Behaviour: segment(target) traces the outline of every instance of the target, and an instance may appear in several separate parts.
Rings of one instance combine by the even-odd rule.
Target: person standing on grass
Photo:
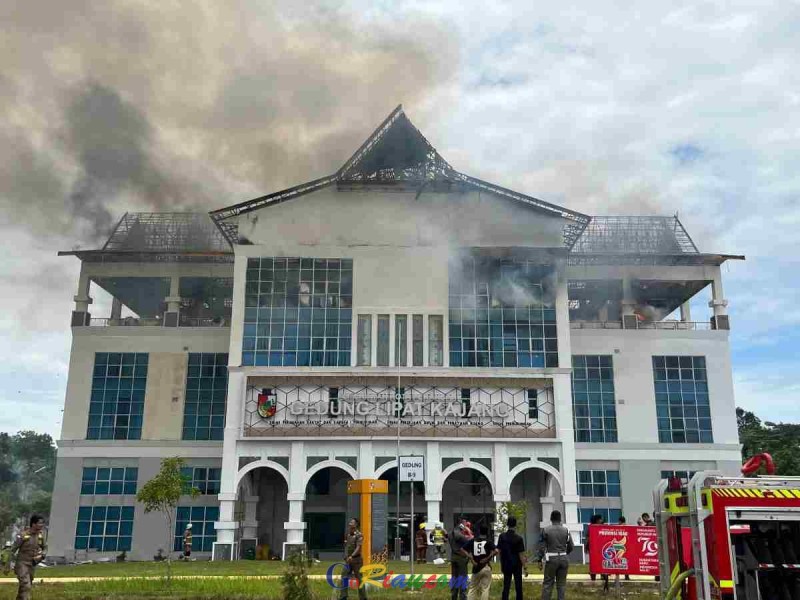
[[[500,535],[498,541],[498,547],[500,554],[501,570],[503,574],[503,583],[502,600],[509,600],[511,582],[513,577],[515,587],[515,600],[522,600],[523,596],[522,587],[522,576],[523,568],[526,562],[524,539],[515,532],[517,521],[516,517],[510,516],[507,521],[507,531]]]
[[[428,543],[428,538],[426,530],[426,523],[421,523],[415,537],[416,563],[426,563],[426,558]]]
[[[565,600],[566,582],[569,565],[568,555],[573,551],[574,545],[569,532],[566,527],[561,524],[561,511],[553,510],[550,517],[551,525],[545,528],[541,535],[538,553],[540,564],[544,569],[544,577],[541,600],[550,600],[552,596],[552,587],[556,584],[558,600]]]
[[[187,525],[183,534],[183,552],[182,559],[186,561],[190,560],[191,553],[192,549],[192,527],[194,526],[190,523]]]
[[[452,531],[449,537],[451,552],[451,579],[455,581],[463,581],[467,576],[468,557],[460,551],[469,540],[466,535],[465,531],[466,527],[466,520],[462,517]],[[466,600],[467,593],[464,587],[457,586],[451,589],[451,600]]]
[[[9,562],[4,568],[4,574],[8,574],[10,567],[10,558],[15,560],[14,570],[19,582],[17,600],[30,600],[34,576],[35,566],[42,562],[46,556],[47,547],[44,529],[45,525],[44,518],[38,515],[33,515],[30,519],[28,528],[19,533],[16,537],[10,551]]]
[[[441,522],[437,522],[432,536],[436,552],[436,557],[442,559],[446,557],[445,545],[447,541],[447,534]]]
[[[468,541],[461,551],[473,565],[472,574],[467,593],[467,600],[489,600],[489,595],[492,578],[490,560],[500,552],[488,537],[485,528],[481,528],[480,535]]]
[[[359,529],[360,523],[357,518],[352,518],[348,524],[348,531],[345,541],[345,561],[348,569],[347,573],[350,579],[354,579],[357,583],[358,589],[358,599],[365,600],[367,597],[365,588],[361,586],[361,569],[363,565],[362,546],[363,548],[363,536]],[[341,590],[340,600],[346,600],[348,596],[348,591],[349,585]]]

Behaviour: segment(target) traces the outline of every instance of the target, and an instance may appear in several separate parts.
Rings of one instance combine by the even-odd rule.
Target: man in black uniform
[[[523,538],[515,532],[517,521],[515,517],[510,516],[507,521],[508,530],[500,535],[498,541],[498,548],[500,552],[501,569],[504,577],[503,584],[502,600],[509,600],[511,582],[513,577],[515,588],[515,600],[522,600],[522,572],[526,559],[524,554],[525,546]]]
[[[462,581],[467,575],[468,558],[460,551],[469,540],[465,532],[465,524],[466,520],[462,517],[452,531],[449,537],[451,549],[451,579]],[[466,588],[453,587],[451,591],[451,600],[466,600],[467,594]]]
[[[542,590],[542,600],[551,600],[553,584],[557,587],[557,600],[564,600],[567,575],[569,565],[568,556],[572,551],[574,547],[570,534],[566,527],[561,524],[561,512],[555,509],[551,514],[551,525],[545,528],[541,535],[538,554],[540,563],[544,562],[544,578]]]

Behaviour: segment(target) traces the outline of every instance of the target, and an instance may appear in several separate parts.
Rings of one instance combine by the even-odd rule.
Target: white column
[[[88,311],[88,305],[94,302],[89,295],[90,291],[90,277],[82,272],[80,273],[77,292],[74,297],[75,307],[75,311],[84,312]]]
[[[90,287],[90,278],[85,274],[82,266],[78,284],[77,292],[73,299],[75,303],[75,307],[72,313],[71,320],[71,326],[88,326],[90,322],[89,306],[93,301],[89,295]]]
[[[242,524],[243,529],[242,534],[242,538],[256,538],[257,536],[258,523],[257,518],[257,507],[259,500],[259,496],[244,496],[245,507],[244,520]]]
[[[623,294],[622,303],[622,315],[633,315],[636,303],[633,295],[632,284],[632,279],[630,275],[624,274],[622,281],[622,290]]]
[[[287,544],[299,544],[304,542],[304,531],[307,525],[303,520],[303,505],[305,498],[305,455],[303,442],[292,442],[291,446],[289,474],[290,478],[288,487],[289,491],[287,498],[289,502],[289,519],[284,524]]]
[[[550,515],[555,508],[556,502],[556,498],[552,496],[545,496],[539,498],[541,505],[541,520],[539,524],[541,529],[547,526],[551,523],[549,521]]]
[[[179,276],[172,276],[170,279],[170,289],[169,294],[165,299],[167,307],[163,322],[164,326],[173,327],[177,327],[179,323],[180,298],[179,291]]]
[[[226,417],[224,433],[223,450],[221,492],[237,495],[236,482],[238,470],[237,441],[241,433],[242,428],[243,410],[246,398],[246,387],[245,374],[238,372],[229,372]]]
[[[437,500],[427,500],[427,506],[426,521],[429,523],[440,521],[441,507],[441,502]],[[449,527],[449,524],[446,524],[446,527]]]
[[[122,303],[117,297],[112,298],[112,303],[110,317],[111,320],[116,320],[118,321],[121,317]]]
[[[440,503],[442,498],[441,463],[439,442],[427,442],[426,447],[425,476],[425,497],[428,502],[434,501]]]
[[[238,527],[238,522],[234,521],[236,498],[236,493],[220,493],[218,496],[220,503],[219,521],[215,522],[215,527],[217,534],[217,543],[225,543],[233,545],[235,541],[235,532]],[[232,557],[236,554],[232,551]]]
[[[632,283],[632,277],[628,274],[624,274],[622,282],[622,288],[623,296],[621,306],[622,324],[623,328],[636,329],[638,325],[638,321],[635,312],[637,304],[633,294]]]
[[[727,310],[728,302],[724,297],[721,274],[719,267],[714,268],[714,275],[712,281],[712,299],[709,303],[709,307],[713,309],[713,329],[730,329]]]
[[[303,493],[300,498],[297,494],[289,494],[289,520],[283,524],[286,531],[286,544],[298,544],[303,543],[304,534],[307,524],[302,521],[303,517],[303,504],[305,497]]]
[[[567,374],[558,374],[553,376],[553,389],[555,400],[557,437],[561,445],[562,454],[561,458],[560,473],[562,481],[562,499],[564,506],[563,522],[572,533],[575,543],[579,540],[577,536],[581,529],[578,517],[578,501],[575,459],[575,449],[570,378]]]
[[[690,304],[688,300],[680,305],[680,320],[683,322],[691,322],[691,315]]]
[[[359,445],[358,467],[357,471],[359,479],[373,478],[375,470],[374,467],[374,457],[372,447],[372,442],[368,441],[361,441]]]
[[[220,503],[220,520],[214,523],[217,531],[217,542],[233,544],[238,523],[234,521],[235,505],[238,492],[236,484],[238,473],[237,441],[240,435],[245,392],[245,377],[243,373],[230,372],[228,379],[228,396],[224,436],[221,481],[221,492],[218,496]]]
[[[493,487],[494,498],[496,502],[510,501],[510,488],[511,482],[509,478],[507,447],[505,443],[493,443],[492,463]]]
[[[556,266],[557,272],[557,278],[556,299],[555,301],[559,367],[564,368],[571,368],[570,326],[569,313],[568,282],[565,261],[559,261]]]
[[[178,312],[180,308],[180,303],[181,299],[179,291],[179,276],[172,276],[170,279],[170,287],[169,296],[164,300],[168,303],[167,312]]]

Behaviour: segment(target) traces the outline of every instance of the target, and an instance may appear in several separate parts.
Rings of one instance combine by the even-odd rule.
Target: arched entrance
[[[238,493],[235,520],[240,523],[238,535],[239,539],[255,539],[259,549],[258,554],[261,558],[281,557],[283,544],[287,540],[283,522],[289,521],[289,511],[287,473],[280,465],[266,465],[259,462],[248,465],[239,475]]]
[[[485,529],[488,535],[494,516],[494,497],[488,469],[467,463],[462,466],[454,465],[443,472],[442,499],[442,511],[443,519],[446,528],[452,528],[460,516],[465,517],[473,523],[473,530],[476,534]]]
[[[426,522],[427,506],[425,499],[425,486],[423,481],[410,482],[400,482],[399,509],[399,520],[398,516],[398,471],[396,466],[389,466],[378,474],[377,478],[388,482],[388,511],[387,540],[393,549],[393,540],[399,535],[402,541],[401,551],[405,555],[413,545],[411,541],[420,524]],[[413,507],[414,511],[413,520],[411,513],[411,492],[412,488],[414,497]],[[396,464],[395,460],[390,464]]]
[[[549,521],[551,511],[555,509],[563,510],[561,500],[560,480],[557,471],[549,465],[533,461],[518,466],[511,471],[509,489],[510,501],[515,502],[525,501],[527,507],[524,530],[518,526],[518,533],[524,537],[527,548],[534,548],[538,540],[541,529],[541,523]]]
[[[332,465],[310,470],[307,476],[305,492],[306,496],[304,504],[304,520],[306,524],[306,542],[312,555],[318,554],[321,559],[342,557],[342,541],[346,531],[347,507],[348,507],[347,482],[355,477],[352,469]]]

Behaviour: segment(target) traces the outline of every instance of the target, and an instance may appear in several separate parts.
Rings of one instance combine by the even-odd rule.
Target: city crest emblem
[[[259,415],[263,418],[271,418],[276,414],[277,406],[277,396],[269,389],[264,389],[258,396],[257,410]]]

